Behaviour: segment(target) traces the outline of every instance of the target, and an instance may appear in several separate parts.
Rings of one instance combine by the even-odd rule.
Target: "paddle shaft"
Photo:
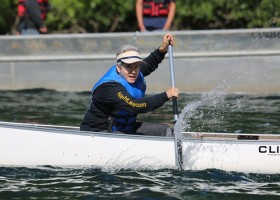
[[[179,139],[176,132],[174,135],[175,150],[176,160],[176,165],[178,165],[179,169],[183,170],[183,160],[182,147],[182,143],[180,139],[180,137]],[[174,87],[175,87],[175,81],[174,70],[173,53],[173,46],[171,45],[168,46],[169,62],[170,66],[170,70],[171,86]],[[176,97],[172,97],[173,105],[174,121],[176,122],[178,119],[178,112],[177,103],[177,99]]]
[[[175,79],[174,70],[173,53],[173,47],[174,46],[170,45],[168,47],[169,60],[170,70],[171,86],[174,87],[175,87]],[[178,119],[178,114],[177,99],[176,97],[172,97],[173,105],[174,121],[176,122]]]

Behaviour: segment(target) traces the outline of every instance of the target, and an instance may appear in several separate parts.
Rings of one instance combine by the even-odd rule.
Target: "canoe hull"
[[[40,125],[6,123],[0,122],[0,166],[21,166],[30,167],[48,165],[62,167],[98,167],[106,169],[136,169],[134,170],[147,169],[152,170],[165,168],[172,169],[177,169],[179,168],[175,151],[174,137],[143,136],[120,134],[89,132],[80,131],[76,128],[67,128],[47,127]],[[193,170],[218,169],[226,171],[232,171],[248,173],[256,173],[271,174],[280,173],[280,136],[271,134],[261,134],[252,136],[249,134],[230,134],[184,133],[181,139],[182,151],[182,170]]]
[[[183,148],[184,162],[183,166],[185,170],[200,170],[212,168],[225,170],[228,171],[232,171],[248,173],[260,173],[269,174],[280,173],[280,152],[276,150],[279,149],[279,142],[265,141],[221,141],[217,140],[213,141],[201,140],[194,140],[192,141],[185,141],[183,144]],[[275,153],[269,153],[269,149],[275,149],[271,151]]]
[[[0,152],[9,152],[0,155],[0,165],[21,166],[30,166],[45,165],[74,167],[77,166],[81,167],[94,166],[106,168],[150,168],[154,169],[163,168],[175,168],[175,155],[173,138],[163,138],[160,140],[154,137],[146,137],[109,134],[104,133],[100,134],[90,134],[77,131],[63,131],[44,129],[28,129],[8,128],[1,128]]]

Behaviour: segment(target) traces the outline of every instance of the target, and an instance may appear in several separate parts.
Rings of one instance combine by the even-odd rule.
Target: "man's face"
[[[127,82],[131,83],[131,84],[135,83],[135,82],[138,77],[140,70],[140,63],[138,62],[130,64],[123,63],[123,65],[121,66],[118,65],[117,68],[117,70],[122,77],[127,80]]]

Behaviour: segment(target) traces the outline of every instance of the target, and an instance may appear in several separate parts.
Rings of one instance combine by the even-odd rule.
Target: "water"
[[[42,166],[35,168],[24,168],[0,167],[0,199],[216,199],[247,199],[251,198],[258,199],[279,199],[280,193],[280,174],[271,175],[255,174],[248,174],[216,170],[192,171],[183,171],[166,169],[160,170],[144,170],[102,169],[93,168],[83,169],[66,169],[49,166]],[[220,91],[212,91],[205,94],[183,94],[178,101],[179,111],[184,111],[180,116],[180,129],[188,131],[218,132],[229,133],[265,133],[280,134],[280,95],[263,96],[245,95],[228,95]],[[0,121],[25,122],[34,123],[79,126],[90,99],[90,93],[57,92],[50,90],[36,89],[38,90],[6,91],[0,91]],[[138,116],[141,120],[166,123],[173,126],[172,102],[170,101],[161,108],[151,113]]]
[[[203,94],[182,94],[178,100],[178,109],[180,112],[184,109],[187,118],[185,122],[188,126],[183,130],[191,131],[212,132],[235,133],[271,133],[280,134],[280,95],[263,96],[247,95],[228,95],[219,91],[213,91]],[[0,121],[23,122],[62,125],[79,126],[82,120],[90,100],[90,92],[77,93],[69,92],[58,92],[51,90],[36,89],[38,90],[4,91],[0,91]],[[172,101],[168,101],[164,106],[151,113],[139,115],[139,119],[145,121],[166,123],[173,126],[173,120]]]
[[[249,175],[237,173],[226,173],[222,171],[210,170],[199,172],[186,172],[166,170],[154,171],[129,171],[107,172],[99,169],[69,170],[47,167],[43,167],[38,169],[18,168],[0,168],[0,198],[3,199],[206,199],[245,199],[252,198],[257,199],[279,199],[279,175]]]

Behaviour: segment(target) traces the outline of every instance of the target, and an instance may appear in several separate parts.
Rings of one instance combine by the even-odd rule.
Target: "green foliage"
[[[280,27],[280,1],[278,0],[263,0],[260,5],[260,9],[258,15],[259,21],[263,21],[263,27]],[[256,22],[248,25],[250,26],[248,27],[254,27]]]
[[[255,14],[260,12],[262,0],[252,0],[248,1],[240,0],[233,0],[229,1],[225,0],[207,0],[209,1],[201,0],[187,0],[183,1],[177,1],[177,13],[181,16],[175,20],[176,27],[180,29],[213,29],[236,28],[261,27],[263,27],[263,22],[265,19],[260,20],[261,16]],[[178,17],[178,15],[175,16]]]
[[[280,0],[252,0],[248,1],[242,0],[176,0],[176,15],[172,26],[172,30],[190,30],[213,29],[226,29],[243,28],[266,27],[280,27]],[[49,14],[46,22],[50,33],[81,33],[104,32],[116,32],[137,31],[137,23],[135,13],[135,1],[113,0],[115,1],[103,0],[85,0],[81,1],[73,0],[49,0],[52,9]],[[1,0],[0,9],[0,34],[15,33],[16,16],[17,8],[17,0]]]
[[[13,27],[15,26],[16,14],[16,5],[17,1],[15,0],[1,0],[0,7],[0,34],[11,34],[12,32]]]
[[[132,1],[114,0],[114,1],[90,0],[85,1],[69,0],[65,1],[59,0],[54,0],[51,2],[53,8],[48,17],[47,21],[48,25],[55,29],[59,31],[68,32],[109,32],[118,31],[129,30],[130,26],[126,26],[131,22],[131,18],[134,22],[137,19],[134,15],[134,2]]]

